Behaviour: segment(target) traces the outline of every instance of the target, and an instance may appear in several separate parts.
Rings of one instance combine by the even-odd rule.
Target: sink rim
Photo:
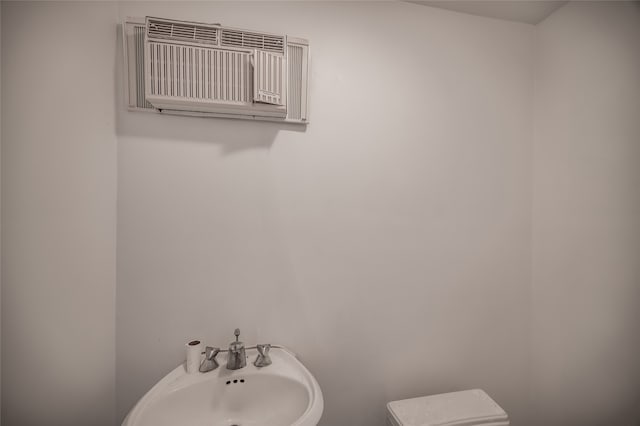
[[[261,375],[281,376],[301,383],[308,393],[309,401],[303,414],[289,426],[315,426],[319,421],[323,412],[324,404],[322,392],[315,378],[292,351],[281,345],[274,345],[270,353],[274,363],[267,367],[259,368],[248,362],[246,367],[238,370],[227,370],[224,364],[224,360],[220,360],[220,367],[211,372],[205,373],[187,374],[186,369],[186,363],[181,364],[162,378],[144,394],[129,412],[123,421],[122,426],[134,426],[140,421],[143,414],[156,399],[176,391],[201,382],[223,380]],[[251,358],[258,353],[256,349],[248,349],[247,356]]]

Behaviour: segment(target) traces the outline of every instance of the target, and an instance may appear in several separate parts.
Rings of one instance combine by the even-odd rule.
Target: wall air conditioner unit
[[[123,26],[126,98],[130,110],[143,110],[184,115],[223,117],[302,123],[308,123],[309,44],[305,39],[225,27],[218,24],[209,24],[148,17],[144,19],[127,19]]]

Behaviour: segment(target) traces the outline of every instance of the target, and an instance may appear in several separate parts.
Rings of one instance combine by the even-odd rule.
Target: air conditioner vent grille
[[[250,63],[250,54],[245,52],[171,44],[159,42],[148,42],[148,48],[149,56],[147,74],[148,92],[150,96],[161,96],[211,102],[220,102],[251,103],[253,90],[252,85],[253,78]]]
[[[149,38],[156,39],[163,39],[211,44],[218,45],[219,29],[217,26],[200,24],[195,24],[159,19],[149,18],[147,25],[147,34]]]
[[[221,32],[221,45],[225,47],[239,47],[259,49],[272,52],[280,53],[284,54],[284,49],[285,41],[283,36],[256,33],[239,30],[223,28]]]

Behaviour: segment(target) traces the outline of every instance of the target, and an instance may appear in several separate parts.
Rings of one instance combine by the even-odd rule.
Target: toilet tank
[[[470,426],[477,425],[508,426],[509,422],[507,414],[487,393],[480,389],[468,390],[434,395],[389,402],[387,406],[387,426]]]

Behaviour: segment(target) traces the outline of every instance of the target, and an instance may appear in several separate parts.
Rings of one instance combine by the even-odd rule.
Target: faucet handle
[[[205,359],[211,360],[215,358],[220,351],[220,349],[216,347],[212,347],[208,346],[205,349]]]
[[[204,351],[205,356],[200,366],[199,371],[202,372],[206,372],[211,371],[216,369],[219,365],[216,359],[217,354],[221,351],[219,348],[207,346]]]
[[[256,347],[260,355],[267,356],[271,348],[271,344],[258,344]]]
[[[269,355],[269,352],[271,348],[271,344],[257,344],[256,348],[258,352],[258,355],[254,363],[255,367],[264,367],[272,364],[272,361]]]

